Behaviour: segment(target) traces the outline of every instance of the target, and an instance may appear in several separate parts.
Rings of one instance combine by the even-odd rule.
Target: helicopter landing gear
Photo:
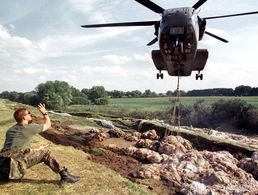
[[[200,80],[203,80],[203,74],[199,73],[201,72],[199,70],[198,73],[196,75],[196,79],[197,81],[200,77]]]
[[[163,72],[162,74],[160,70],[159,73],[158,72],[156,76],[158,80],[160,78],[163,79],[164,77]]]

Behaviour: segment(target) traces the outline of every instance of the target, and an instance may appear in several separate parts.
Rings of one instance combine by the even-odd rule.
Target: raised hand
[[[38,106],[37,106],[39,111],[43,114],[47,113],[46,112],[45,104],[40,103]]]

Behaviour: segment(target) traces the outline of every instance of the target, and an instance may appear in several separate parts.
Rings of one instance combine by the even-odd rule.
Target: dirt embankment
[[[164,131],[154,126],[142,126],[138,130],[139,124],[131,125],[124,131],[118,128],[109,129],[77,126],[69,122],[62,123],[58,121],[53,121],[53,130],[42,133],[42,136],[58,144],[73,146],[91,154],[91,160],[104,165],[118,172],[123,176],[138,183],[145,185],[154,192],[158,194],[230,194],[235,193],[242,194],[246,192],[250,194],[255,194],[258,190],[258,161],[258,157],[250,158],[252,151],[246,150],[241,150],[231,145],[227,147],[216,147],[216,144],[198,139],[196,144],[196,137],[190,137],[191,142],[181,136],[171,135],[164,138]],[[129,128],[134,127],[134,129]]]

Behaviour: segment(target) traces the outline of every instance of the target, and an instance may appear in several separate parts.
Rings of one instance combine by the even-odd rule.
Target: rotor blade
[[[213,34],[209,32],[205,31],[206,34],[221,41],[225,43],[227,43],[229,42],[225,39]]]
[[[147,44],[147,46],[151,46],[152,45],[158,41],[158,38],[156,36],[154,39]]]
[[[91,28],[106,27],[116,27],[131,26],[149,26],[154,25],[159,21],[142,21],[138,22],[130,22],[118,23],[114,23],[98,24],[82,25],[81,26],[81,27],[86,28]]]
[[[196,10],[197,9],[204,4],[207,0],[199,0],[196,4],[191,7],[194,8]]]
[[[158,13],[162,14],[164,10],[163,8],[149,0],[134,0],[141,4],[153,11],[157,13]]]
[[[240,16],[247,15],[258,14],[258,11],[253,11],[255,12],[249,12],[236,14],[226,15],[217,16],[209,17],[202,18],[207,20],[208,19],[213,19],[222,18],[231,17]]]

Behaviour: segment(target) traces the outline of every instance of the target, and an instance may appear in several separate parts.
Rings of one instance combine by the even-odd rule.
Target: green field
[[[127,108],[138,108],[150,110],[162,110],[172,106],[172,102],[171,104],[171,99],[176,99],[172,97],[158,97],[156,98],[122,98],[110,99],[110,106],[121,106]],[[251,97],[223,97],[214,96],[210,97],[182,97],[180,98],[180,102],[185,105],[193,105],[197,100],[201,100],[203,99],[205,104],[209,105],[219,100],[220,99],[228,100],[233,99],[241,99],[245,101],[249,104],[251,104],[258,108],[258,98],[257,96]]]
[[[109,99],[109,105],[75,105],[69,106],[63,111],[70,112],[92,112],[96,113],[109,114],[119,116],[128,116],[138,118],[167,118],[166,113],[171,109],[174,104],[172,100],[176,98],[173,97],[159,97],[155,98],[121,98]],[[181,97],[180,101],[182,104],[192,106],[196,101],[200,100],[204,100],[204,105],[210,105],[215,102],[221,99],[227,100],[236,99],[241,99],[254,106],[258,109],[258,97],[218,97],[212,96],[214,97]]]

